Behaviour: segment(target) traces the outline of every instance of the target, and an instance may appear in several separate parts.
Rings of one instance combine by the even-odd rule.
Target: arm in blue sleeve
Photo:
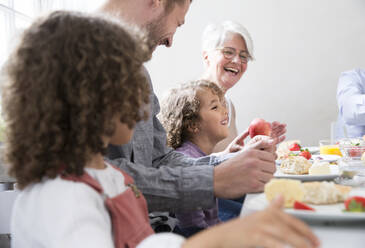
[[[337,93],[337,98],[339,110],[346,124],[353,125],[365,125],[365,98],[364,89],[365,83],[354,71],[342,73],[340,78]]]

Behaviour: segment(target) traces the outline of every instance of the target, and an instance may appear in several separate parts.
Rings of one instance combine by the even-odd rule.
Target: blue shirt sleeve
[[[365,73],[360,70],[354,70],[342,73],[340,77],[337,92],[337,99],[340,116],[341,115],[344,122],[349,125],[365,125]]]

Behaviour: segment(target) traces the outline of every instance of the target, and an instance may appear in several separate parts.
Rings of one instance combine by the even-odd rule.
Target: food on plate
[[[332,204],[342,202],[346,199],[348,195],[352,188],[348,186],[338,185],[331,182],[305,182],[303,183],[298,180],[288,179],[273,179],[265,185],[264,192],[267,200],[270,201],[278,195],[283,195],[285,202],[285,207],[290,208],[294,207],[296,201],[308,204],[314,204],[318,205],[323,204]],[[298,208],[298,202],[297,205]]]
[[[361,157],[361,160],[365,161],[365,152],[364,152]]]
[[[307,159],[308,160],[312,157],[311,154],[308,149],[303,150],[302,148],[301,151],[299,154],[299,156],[301,156]]]
[[[348,195],[352,188],[348,186],[338,185],[332,182],[322,181],[324,182],[308,182],[302,183],[304,190],[304,195],[303,202],[313,204],[332,204],[344,201]]]
[[[361,157],[364,152],[363,148],[360,149],[356,147],[352,147],[354,148],[350,148],[348,151],[348,155],[351,157]]]
[[[263,119],[259,118],[255,118],[251,123],[249,127],[249,134],[251,138],[252,138],[257,135],[263,135],[270,136],[271,134],[271,124]]]
[[[296,143],[293,143],[287,148],[291,151],[300,151],[301,149],[301,148],[300,144],[299,144],[295,142]]]
[[[280,166],[280,171],[287,174],[294,174],[299,175],[304,174],[308,174],[309,169],[312,165],[310,161],[309,161],[305,158],[301,156],[289,156],[289,157],[283,160]]]
[[[278,145],[276,153],[278,157],[278,159],[284,159],[288,157],[291,152],[290,149],[291,146],[296,143],[296,144],[300,145],[300,141],[298,140],[287,140],[289,141],[284,141],[282,142]]]
[[[302,202],[299,201],[295,201],[293,207],[295,209],[300,210],[304,210],[315,211],[315,209]]]
[[[286,179],[273,179],[265,185],[264,192],[266,197],[269,202],[274,199],[277,195],[283,195],[284,197],[285,202],[284,206],[289,208],[293,207],[295,201],[302,201],[302,200],[304,196],[304,191],[303,186],[302,186],[300,181],[296,180]]]
[[[315,160],[311,167],[309,169],[308,174],[311,175],[326,175],[331,174],[330,164],[328,162],[324,162],[319,160]]]
[[[284,141],[279,144],[277,149],[279,150],[283,150],[290,151],[289,148],[291,145],[292,147],[292,144],[296,143],[300,145],[301,144],[300,140],[287,140],[285,141]]]
[[[348,198],[347,198],[345,202],[344,201],[346,211],[353,212],[365,212],[365,197],[357,196],[352,196]]]

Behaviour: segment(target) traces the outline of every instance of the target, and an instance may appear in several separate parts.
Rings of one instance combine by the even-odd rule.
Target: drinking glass
[[[339,145],[336,141],[332,140],[320,140],[319,142],[320,154],[323,155],[337,155],[342,156]]]

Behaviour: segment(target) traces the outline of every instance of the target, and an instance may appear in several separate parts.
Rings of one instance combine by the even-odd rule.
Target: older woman
[[[226,100],[229,117],[229,133],[228,137],[217,144],[214,149],[214,152],[219,152],[225,149],[234,139],[238,134],[236,124],[236,117],[235,108],[231,100],[227,97],[226,92],[238,82],[246,71],[249,61],[253,59],[253,43],[249,33],[243,26],[238,23],[231,21],[226,21],[219,24],[214,24],[207,26],[203,34],[202,41],[203,59],[206,68],[201,78],[207,80],[214,82],[222,88],[224,92]],[[239,215],[243,199],[230,200],[218,199],[219,205],[219,218],[223,221],[230,219]],[[282,135],[286,132],[285,125],[278,122],[272,122],[272,132],[271,136],[278,137]],[[241,137],[246,138],[248,135],[248,129]]]
[[[202,41],[203,58],[205,66],[205,70],[201,78],[207,80],[214,82],[220,86],[225,93],[237,83],[245,72],[249,61],[253,59],[253,43],[249,33],[241,24],[231,21],[226,21],[219,24],[214,24],[207,26],[203,34]],[[225,94],[229,115],[229,136],[225,139],[217,144],[213,152],[218,152],[224,150],[227,146],[237,135],[236,119],[235,108],[231,100]],[[278,122],[272,122],[272,137],[278,137],[282,135],[286,132],[285,125]]]

